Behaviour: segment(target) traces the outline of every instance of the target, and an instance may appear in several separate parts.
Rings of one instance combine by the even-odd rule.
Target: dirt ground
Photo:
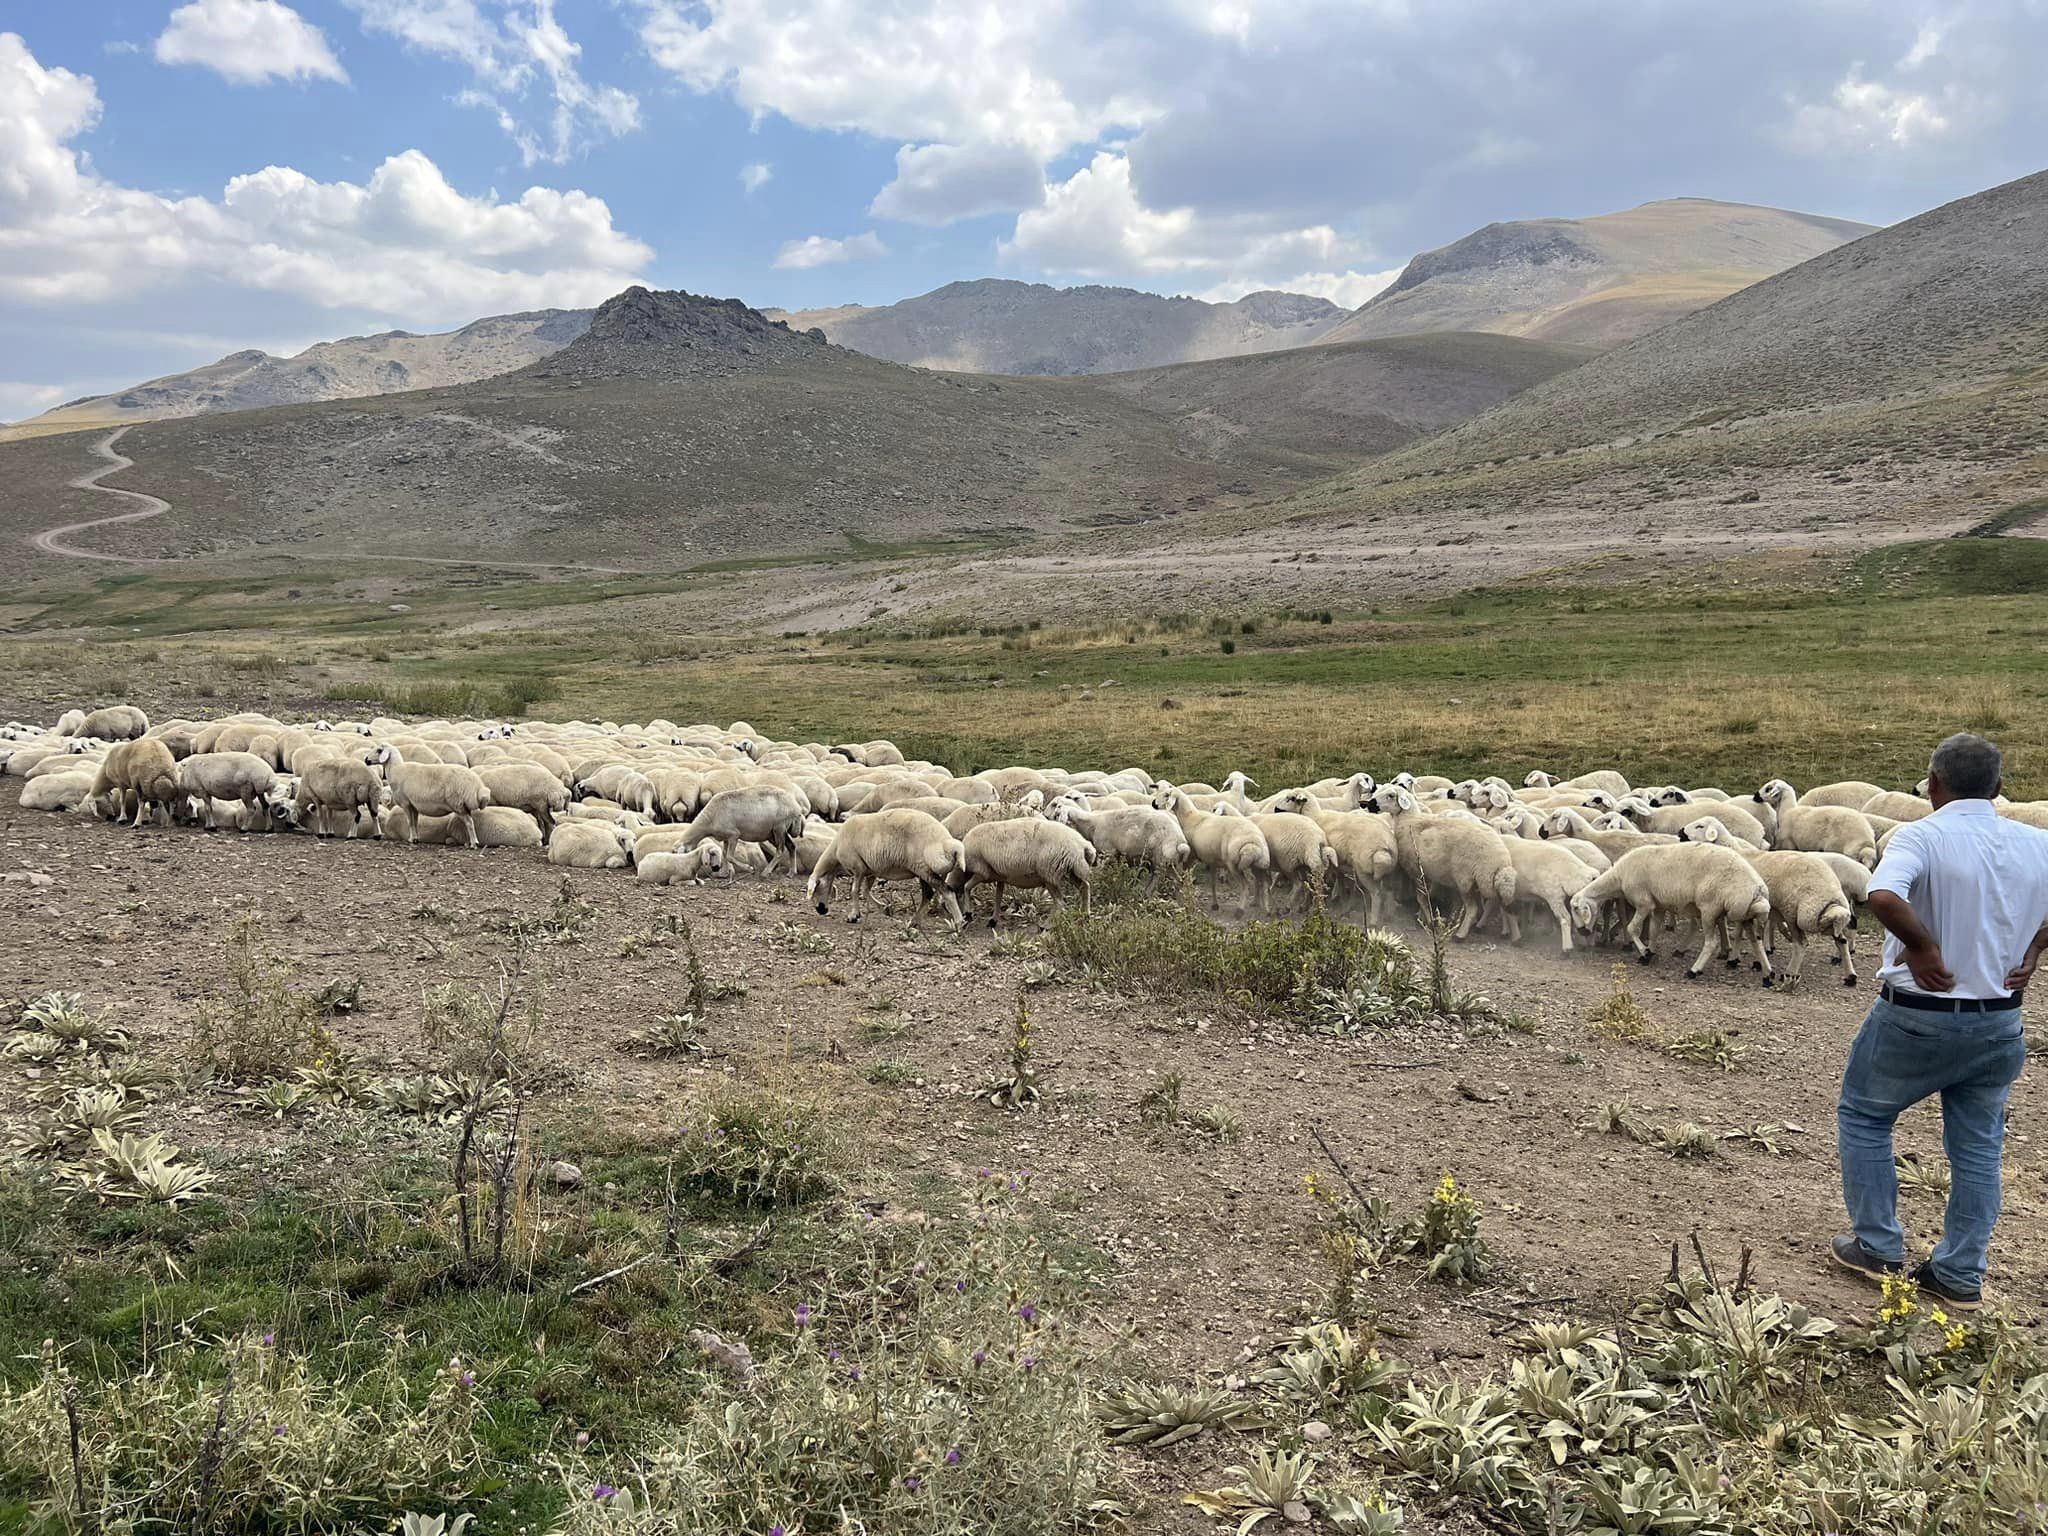
[[[1869,998],[1875,945],[1861,938],[1862,987],[1849,991],[1817,953],[1801,992],[1766,992],[1746,969],[1684,983],[1677,957],[1626,972],[1638,999],[1666,1035],[1717,1025],[1737,1035],[1748,1057],[1730,1073],[1602,1036],[1586,1020],[1611,985],[1612,951],[1560,957],[1550,928],[1530,924],[1523,948],[1480,939],[1455,951],[1457,981],[1535,1019],[1535,1034],[1402,1030],[1340,1041],[1206,1007],[1112,996],[1070,976],[1027,992],[1048,1093],[1035,1111],[1003,1112],[973,1092],[1001,1066],[1028,957],[993,952],[987,931],[919,941],[899,914],[854,928],[806,909],[794,881],[654,889],[612,871],[566,875],[596,915],[583,941],[539,950],[547,989],[545,1048],[570,1068],[552,1106],[648,1128],[677,1123],[711,1075],[794,1059],[829,1082],[865,1139],[861,1190],[900,1203],[942,1203],[985,1168],[1027,1169],[1049,1227],[1104,1254],[1101,1304],[1150,1368],[1221,1373],[1317,1305],[1324,1287],[1303,1175],[1330,1172],[1310,1132],[1319,1127],[1359,1180],[1407,1213],[1446,1170],[1473,1188],[1501,1273],[1480,1291],[1460,1295],[1396,1264],[1374,1293],[1391,1348],[1417,1366],[1445,1360],[1479,1371],[1525,1317],[1570,1313],[1601,1320],[1656,1285],[1672,1243],[1696,1229],[1720,1263],[1751,1245],[1759,1282],[1839,1318],[1868,1316],[1875,1293],[1827,1265],[1826,1240],[1842,1226],[1831,1115],[1839,1067]],[[490,921],[544,912],[565,877],[533,854],[113,826],[20,808],[0,793],[0,999],[67,987],[119,1008],[145,1049],[174,1048],[218,976],[229,925],[252,904],[263,912],[268,940],[310,984],[360,976],[364,1004],[335,1033],[373,1071],[418,1059],[420,992],[450,977],[492,980],[509,949]],[[2043,1091],[2031,1071],[2014,1096],[2004,1211],[1989,1284],[2018,1323],[2038,1328],[2048,1295],[2047,1168],[2033,1128]],[[707,1056],[697,1063],[645,1060],[618,1049],[625,1035],[682,1004],[680,954],[673,942],[633,944],[670,912],[686,914],[712,977],[746,979],[747,993],[710,1006]],[[1697,1163],[1581,1126],[1614,1100],[1655,1124],[1690,1120],[1710,1130],[1789,1123],[1779,1157],[1733,1140]],[[1233,1144],[1143,1126],[1135,1104],[1164,1073],[1181,1074],[1186,1108],[1226,1105],[1245,1127]],[[198,1150],[272,1130],[224,1108],[165,1129]],[[1940,1161],[1938,1113],[1925,1105],[1902,1121],[1901,1149]],[[1908,1233],[1929,1245],[1941,1225],[1935,1196],[1906,1194]],[[882,1058],[911,1063],[914,1081],[871,1086],[864,1068]],[[1155,1460],[1143,1473],[1185,1490],[1193,1461]]]

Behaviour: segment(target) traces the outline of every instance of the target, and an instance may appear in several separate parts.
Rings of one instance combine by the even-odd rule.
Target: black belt
[[[2021,1008],[2024,994],[2017,993],[2008,997],[1982,999],[1939,997],[1900,989],[1887,982],[1880,985],[1880,994],[1884,1000],[1905,1008],[1937,1012],[1970,1014],[2000,1012]]]

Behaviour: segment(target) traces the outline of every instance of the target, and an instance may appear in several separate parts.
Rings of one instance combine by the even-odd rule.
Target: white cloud
[[[0,421],[12,421],[40,413],[60,403],[71,393],[61,385],[5,381],[0,381]]]
[[[219,199],[165,196],[119,185],[95,175],[71,142],[98,121],[100,104],[91,78],[40,65],[18,35],[0,32],[0,296],[38,303],[95,301],[193,280],[291,295],[327,307],[355,307],[415,322],[465,319],[495,309],[595,303],[626,285],[653,256],[650,248],[615,228],[606,203],[585,193],[533,187],[511,202],[459,193],[425,154],[413,149],[386,159],[364,183],[318,181],[290,167],[272,166],[230,179]]]
[[[1809,154],[1825,155],[1885,149],[1914,150],[1947,135],[1952,127],[1951,115],[1928,93],[1900,90],[1862,76],[1861,65],[1853,65],[1826,102],[1801,104],[1795,111],[1786,134],[1792,146]]]
[[[1210,302],[1229,303],[1254,292],[1274,290],[1323,298],[1346,309],[1355,309],[1389,287],[1399,276],[1402,269],[1398,267],[1378,272],[1362,272],[1352,269],[1336,272],[1307,272],[1284,278],[1234,276],[1214,284],[1194,296]]]
[[[1192,208],[1154,209],[1143,205],[1133,185],[1128,157],[1104,150],[1064,182],[1050,186],[1043,206],[1020,213],[1012,237],[998,247],[1003,255],[1050,271],[1095,277],[1196,272],[1252,272],[1302,269],[1329,271],[1356,252],[1330,225],[1279,227],[1255,217],[1205,215]]]
[[[345,83],[348,77],[321,30],[279,0],[193,0],[171,12],[167,27],[155,40],[154,53],[158,63],[204,66],[236,84],[260,84],[272,79],[301,80],[319,78]]]
[[[785,242],[772,263],[778,269],[808,269],[859,259],[869,259],[887,254],[887,248],[874,232],[869,231],[841,239],[813,235],[800,240]]]
[[[742,106],[759,115],[775,113],[805,127],[855,131],[915,142],[1004,141],[1026,145],[1044,159],[1076,145],[1092,143],[1112,127],[1141,125],[1160,110],[1150,96],[1130,90],[1118,32],[1078,0],[696,0],[643,0],[642,38],[655,61],[700,94],[727,89]]]
[[[473,73],[476,83],[457,94],[457,103],[489,110],[520,150],[524,164],[564,162],[596,138],[631,133],[641,125],[639,98],[623,89],[586,82],[579,65],[582,50],[555,18],[555,0],[507,0],[501,18],[485,14],[474,0],[347,0],[366,30],[394,37],[412,49],[461,62]],[[529,93],[543,81],[552,104],[541,127],[528,125],[520,109]]]
[[[896,153],[896,177],[879,192],[868,209],[872,215],[926,225],[941,225],[990,213],[1015,211],[1042,205],[1046,194],[1044,170],[1037,154],[1021,144],[902,145]]]
[[[750,195],[769,182],[773,175],[773,165],[767,162],[751,162],[742,166],[738,173],[738,178],[745,193]]]
[[[1909,50],[1899,61],[1899,68],[1906,70],[1915,70],[1934,58],[1940,50],[1945,30],[1940,22],[1930,19],[1921,25]]]

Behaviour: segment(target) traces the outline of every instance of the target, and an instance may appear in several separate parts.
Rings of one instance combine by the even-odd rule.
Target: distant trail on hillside
[[[27,541],[32,548],[49,555],[117,563],[150,564],[159,562],[151,558],[109,553],[80,548],[66,542],[66,537],[95,527],[143,521],[171,510],[168,501],[140,492],[99,485],[103,476],[133,467],[133,461],[117,452],[114,445],[131,428],[122,425],[92,446],[95,454],[108,462],[67,482],[70,488],[90,490],[142,504],[139,510],[62,525],[32,535]]]

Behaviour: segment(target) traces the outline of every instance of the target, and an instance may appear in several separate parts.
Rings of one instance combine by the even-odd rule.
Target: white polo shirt
[[[1942,996],[1977,999],[2009,996],[2005,980],[2048,917],[2048,833],[1999,815],[1988,799],[1953,800],[1926,817],[1896,828],[1870,884],[1871,891],[1889,891],[1905,899],[1936,940],[1956,985]],[[1878,978],[1908,991],[1921,991],[1905,962],[1900,941],[1887,933]]]

